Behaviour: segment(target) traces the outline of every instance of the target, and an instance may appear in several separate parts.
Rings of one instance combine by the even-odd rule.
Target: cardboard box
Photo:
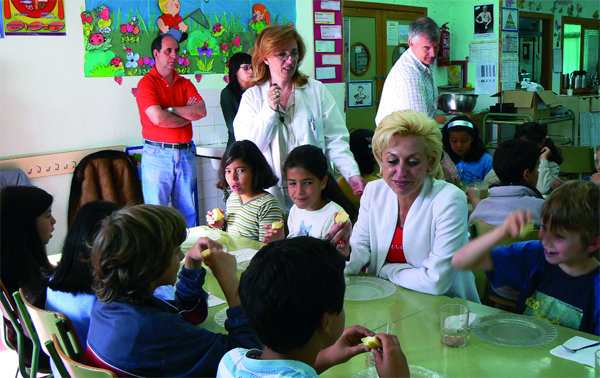
[[[494,97],[500,97],[502,93],[502,101],[505,103],[515,103],[516,113],[531,115],[535,120],[550,117],[551,108],[559,105],[560,102],[558,96],[553,92],[549,90],[539,91],[518,91],[509,90],[497,93],[491,96]]]

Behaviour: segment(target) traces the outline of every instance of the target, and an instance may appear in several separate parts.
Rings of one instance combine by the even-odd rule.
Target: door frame
[[[376,76],[372,79],[376,82],[375,89],[375,98],[374,105],[378,105],[384,82],[387,75],[387,58],[386,37],[387,33],[386,28],[388,19],[400,19],[413,20],[422,17],[427,16],[427,8],[411,6],[386,4],[357,1],[342,1],[342,17],[375,17],[375,30],[376,50],[375,55],[376,67]],[[402,13],[402,17],[395,17],[398,13]],[[345,78],[346,82],[350,78]]]
[[[554,16],[553,14],[539,13],[520,11],[518,17],[523,18],[542,19],[542,44],[541,61],[540,84],[543,88],[550,89],[552,88],[552,65],[551,61],[553,54],[553,38]],[[561,84],[562,86],[562,79]]]

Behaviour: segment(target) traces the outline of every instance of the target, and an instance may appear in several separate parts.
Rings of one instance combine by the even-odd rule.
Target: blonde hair
[[[380,167],[380,174],[381,172],[383,151],[388,146],[393,136],[397,135],[404,136],[418,136],[424,143],[428,159],[434,159],[431,169],[428,173],[431,178],[443,179],[443,172],[440,163],[442,152],[442,136],[436,122],[420,112],[413,110],[406,110],[391,113],[380,122],[375,131],[372,142],[373,153]]]
[[[551,193],[545,201],[542,208],[542,224],[552,232],[556,232],[562,230],[578,233],[585,248],[589,246],[593,238],[599,235],[600,225],[600,218],[599,214],[600,206],[600,187],[596,184],[588,181],[576,180],[572,180],[563,184]]]
[[[168,11],[166,9],[166,3],[170,0],[158,0],[158,4],[160,9],[163,14],[168,14]]]
[[[286,25],[272,25],[264,28],[258,36],[252,51],[253,56],[252,61],[254,77],[254,84],[260,85],[266,82],[270,79],[270,71],[264,60],[268,57],[276,54],[280,52],[284,45],[288,43],[292,40],[296,41],[298,45],[298,51],[299,57],[297,63],[297,67],[299,67],[306,53],[306,48],[301,37],[293,27]],[[297,69],[291,80],[300,87],[308,82],[307,76]]]

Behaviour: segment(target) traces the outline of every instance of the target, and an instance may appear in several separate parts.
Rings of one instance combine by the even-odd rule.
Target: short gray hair
[[[409,26],[409,38],[414,39],[420,35],[420,34],[424,34],[426,38],[430,41],[434,42],[438,42],[440,38],[440,29],[436,22],[432,19],[428,17],[422,17],[413,21]]]

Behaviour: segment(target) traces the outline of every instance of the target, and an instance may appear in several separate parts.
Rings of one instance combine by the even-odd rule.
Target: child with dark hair
[[[474,209],[470,216],[468,221],[478,220],[496,226],[501,225],[509,214],[516,210],[530,211],[536,229],[541,228],[541,210],[544,203],[543,195],[534,187],[538,180],[539,148],[535,143],[526,140],[512,139],[501,143],[496,150],[493,160],[493,167],[500,180],[499,184],[492,185],[489,189],[490,196],[477,203],[472,199]]]
[[[243,52],[233,54],[228,61],[229,72],[228,76],[229,80],[228,85],[221,91],[220,100],[221,109],[223,114],[228,131],[228,139],[227,146],[228,148],[235,142],[233,122],[237,113],[242,95],[244,91],[253,85],[252,80],[253,69],[252,66],[252,56]]]
[[[600,246],[600,188],[595,184],[584,181],[569,181],[550,194],[542,209],[542,227],[539,233],[540,240],[519,242],[504,246],[497,246],[507,237],[517,238],[531,217],[529,213],[518,211],[511,213],[501,226],[473,240],[458,250],[451,261],[458,269],[486,271],[486,276],[493,287],[509,286],[520,292],[516,312],[548,320],[553,323],[600,336],[600,263],[595,256]]]
[[[322,150],[314,145],[302,145],[293,149],[288,156],[282,169],[286,172],[288,193],[294,203],[290,210],[287,222],[289,233],[288,237],[303,236],[332,239],[335,232],[344,233],[346,237],[341,240],[348,240],[351,230],[350,221],[344,221],[345,231],[337,228],[334,220],[339,211],[344,210],[352,219],[356,219],[356,209],[344,195],[329,170],[329,164]],[[283,233],[281,229],[273,232],[272,240],[282,239]]]
[[[374,134],[374,130],[364,129],[359,129],[351,132],[349,146],[355,160],[358,164],[361,176],[365,182],[368,182],[376,180],[380,178],[375,172],[378,165],[372,151],[371,142]],[[358,209],[360,202],[360,196],[355,195],[351,187],[342,175],[337,181],[345,197],[350,200],[354,207]]]
[[[46,288],[48,280],[54,268],[48,259],[46,252],[46,246],[51,238],[55,222],[51,209],[54,198],[45,191],[37,187],[31,186],[6,186],[0,193],[0,251],[1,256],[0,267],[0,279],[10,294],[22,288],[29,301],[38,308],[44,308],[46,300]],[[17,335],[8,319],[4,318],[6,335],[9,342],[16,350],[17,344]],[[30,364],[32,344],[29,338],[25,344],[25,354],[26,362]],[[42,352],[38,366],[47,368],[49,364],[48,359]]]
[[[548,136],[542,125],[537,122],[527,122],[516,128],[514,138],[527,140],[536,143],[541,150],[539,172],[539,178],[536,184],[539,191],[543,194],[547,194],[562,184],[562,180],[558,177],[559,173],[559,166],[563,160],[559,150]]]
[[[475,182],[483,179],[488,172],[492,169],[492,159],[490,155],[485,152],[483,142],[479,136],[479,131],[470,118],[466,116],[460,115],[450,120],[442,129],[442,139],[444,150],[456,165],[461,181],[466,182]]]
[[[207,238],[200,238],[185,255],[179,247],[186,237],[186,223],[179,212],[172,207],[149,205],[136,205],[116,211],[104,220],[92,247],[92,259],[94,267],[94,285],[99,301],[94,305],[91,316],[86,357],[88,363],[115,371],[119,374],[142,376],[214,376],[220,359],[227,351],[235,347],[257,347],[261,344],[249,327],[239,305],[237,267],[235,257],[222,251],[222,245]],[[225,327],[230,334],[217,334],[195,326],[206,318],[208,294],[202,289],[207,272],[202,265],[203,261],[210,267],[221,287],[229,305]],[[151,295],[160,285],[174,285],[178,278],[174,301],[165,301]],[[203,257],[200,252],[210,248],[210,255]],[[185,263],[180,272],[180,261],[185,258]]]
[[[374,335],[371,331],[361,326],[353,326],[345,329],[344,294],[345,290],[344,269],[344,259],[329,242],[309,237],[298,237],[275,242],[264,247],[255,255],[246,271],[241,276],[239,291],[243,309],[250,325],[256,332],[263,345],[263,350],[237,348],[226,353],[219,364],[217,377],[261,376],[266,375],[284,377],[292,376],[315,377],[331,367],[344,362],[356,355],[370,350],[360,343],[362,337]],[[409,376],[407,362],[396,336],[380,333],[375,336],[381,341],[383,351],[373,350],[377,371],[380,376]]]
[[[537,122],[526,122],[515,128],[514,139],[518,139],[530,141],[536,144],[541,151],[539,168],[538,180],[536,184],[537,189],[544,195],[549,194],[554,189],[562,184],[562,180],[558,177],[559,173],[559,166],[563,160],[559,150],[548,136],[543,126]],[[485,180],[488,186],[499,182],[499,179],[494,169],[486,175]]]
[[[68,316],[74,326],[82,346],[85,348],[87,339],[91,310],[97,298],[93,290],[93,283],[91,257],[91,246],[95,236],[99,229],[102,220],[120,207],[117,203],[106,201],[94,201],[86,204],[79,209],[72,225],[67,234],[62,251],[61,259],[48,285],[47,294],[46,309],[63,313]]]
[[[284,214],[276,198],[265,190],[275,184],[278,180],[263,155],[254,143],[248,140],[234,142],[227,150],[222,158],[218,172],[219,180],[217,187],[224,190],[229,188],[232,192],[227,199],[225,217],[217,220],[212,210],[207,212],[206,218],[209,225],[214,228],[226,230],[230,233],[256,240],[264,241],[267,231],[274,222],[283,220]]]

